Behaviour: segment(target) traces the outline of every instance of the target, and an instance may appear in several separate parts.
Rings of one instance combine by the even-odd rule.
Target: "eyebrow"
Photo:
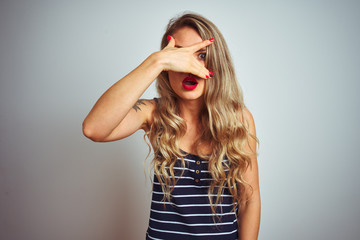
[[[200,50],[196,51],[196,53],[199,52],[205,52],[206,50],[206,48],[201,48],[203,49],[198,49]],[[183,48],[183,46],[179,45],[175,45],[176,48]]]
[[[196,52],[206,52],[207,51],[206,48],[201,48],[203,49],[200,49]]]

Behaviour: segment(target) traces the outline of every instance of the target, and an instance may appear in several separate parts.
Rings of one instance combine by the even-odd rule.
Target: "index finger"
[[[194,52],[203,48],[204,48],[208,46],[214,42],[214,38],[210,38],[212,39],[205,40],[199,43],[193,44],[195,45],[190,46],[190,48],[194,50]]]

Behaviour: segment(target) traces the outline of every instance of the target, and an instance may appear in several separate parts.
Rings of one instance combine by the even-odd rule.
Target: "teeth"
[[[186,82],[185,80],[185,84],[188,85],[195,85],[196,83],[197,82],[187,80]]]

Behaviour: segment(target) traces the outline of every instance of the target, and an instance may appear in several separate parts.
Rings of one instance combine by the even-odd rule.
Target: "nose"
[[[188,73],[188,77],[199,78],[199,77],[190,73]]]

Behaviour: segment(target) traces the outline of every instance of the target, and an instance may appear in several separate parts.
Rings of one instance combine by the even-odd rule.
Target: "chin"
[[[196,100],[203,100],[203,94],[194,92],[184,92],[180,94],[177,94],[180,99],[183,100],[189,101]]]
[[[174,82],[171,86],[173,90],[180,100],[189,101],[197,100],[201,100],[203,99],[204,89],[205,88],[204,83],[199,81],[199,83],[195,88],[190,90],[185,88],[182,84],[181,82]]]

